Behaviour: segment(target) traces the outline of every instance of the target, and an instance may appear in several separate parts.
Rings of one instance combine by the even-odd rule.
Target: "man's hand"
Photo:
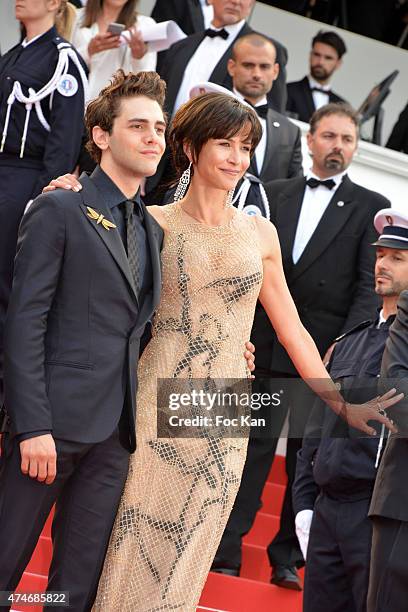
[[[110,33],[111,32],[107,32],[102,34],[98,34],[93,37],[89,43],[88,50],[89,56],[109,49],[118,48],[121,44],[119,35],[115,35]]]
[[[385,425],[392,433],[397,433],[398,431],[394,424],[385,414],[385,410],[402,400],[404,396],[403,392],[398,394],[395,388],[386,393],[360,405],[346,403],[345,408],[345,418],[350,426],[370,435],[377,435],[376,430],[369,426],[366,422],[373,420]]]
[[[78,180],[73,174],[66,174],[59,177],[50,181],[50,182],[47,186],[43,188],[42,193],[53,191],[58,188],[66,189],[71,190],[78,192],[82,189],[82,185]]]
[[[245,345],[246,347],[246,351],[244,352],[244,356],[246,360],[248,369],[252,372],[254,371],[255,367],[255,347],[249,340]],[[251,379],[255,378],[252,374]]]
[[[56,466],[57,454],[54,440],[51,434],[45,434],[25,440],[20,442],[21,464],[21,469],[22,473],[47,484],[54,482],[56,475]]]

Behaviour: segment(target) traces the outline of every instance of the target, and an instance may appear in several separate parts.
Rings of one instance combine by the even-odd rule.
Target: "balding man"
[[[232,83],[227,67],[235,41],[253,31],[246,21],[250,14],[254,5],[254,0],[210,0],[214,13],[211,27],[202,32],[191,35],[173,45],[167,53],[164,64],[158,71],[167,84],[166,110],[172,117],[180,105],[188,101],[190,91],[196,84],[209,81],[231,89]],[[170,161],[168,156],[164,156],[155,175],[147,180],[145,202],[155,204],[160,203],[172,177]],[[274,108],[280,111],[284,111],[287,96],[285,67],[287,60],[287,51],[279,42],[273,41],[277,51],[277,62],[280,68],[274,88],[268,94],[268,103]]]
[[[257,33],[250,33],[238,39],[233,46],[232,55],[228,62],[227,68],[232,80],[232,88],[236,96],[245,100],[254,106],[263,128],[263,136],[252,159],[249,171],[263,182],[294,177],[302,174],[302,158],[300,129],[282,114],[274,110],[268,105],[267,96],[271,91],[279,75],[279,65],[276,59],[276,48],[273,42],[267,38]]]

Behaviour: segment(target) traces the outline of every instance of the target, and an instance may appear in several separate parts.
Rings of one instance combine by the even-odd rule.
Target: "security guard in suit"
[[[0,408],[3,402],[3,329],[12,281],[18,227],[27,204],[39,194],[44,186],[54,177],[74,170],[80,149],[87,84],[85,64],[70,43],[60,37],[52,19],[45,14],[43,32],[34,36],[28,36],[0,59]],[[29,33],[30,1],[15,10],[26,11],[28,16],[16,14]]]
[[[308,422],[302,448],[298,454],[296,477],[293,487],[293,502],[296,519],[296,530],[306,562],[304,593],[304,612],[365,612],[369,577],[372,528],[368,513],[378,467],[385,442],[385,430],[377,427],[377,437],[368,437],[350,428],[318,399]],[[377,392],[382,358],[390,327],[395,318],[397,300],[401,291],[408,288],[408,243],[399,239],[398,232],[406,216],[392,209],[385,209],[376,214],[375,225],[381,235],[375,243],[378,249],[375,270],[376,293],[383,297],[383,306],[376,321],[365,321],[338,339],[329,364],[330,374],[341,386],[344,397],[349,401],[363,401]],[[384,226],[389,227],[384,234]]]

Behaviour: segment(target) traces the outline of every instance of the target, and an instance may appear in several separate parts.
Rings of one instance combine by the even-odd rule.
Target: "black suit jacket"
[[[292,178],[303,174],[302,163],[301,138],[300,129],[282,114],[270,108],[269,107],[266,120],[267,136],[267,145],[262,168],[258,168],[255,154],[252,158],[249,172],[260,178],[262,182],[268,182],[282,178]]]
[[[408,104],[403,110],[399,116],[398,120],[394,126],[391,134],[387,142],[386,146],[391,149],[405,153],[408,153]]]
[[[308,78],[306,75],[302,80],[295,82],[287,83],[287,99],[286,110],[294,115],[297,119],[306,123],[309,123],[311,116],[316,110]],[[329,102],[345,102],[345,100],[333,92],[329,92]]]
[[[153,289],[139,305],[126,253],[119,233],[115,228],[108,231],[89,216],[87,205],[113,220],[91,178],[85,175],[80,178],[84,189],[79,193],[61,190],[39,196],[24,216],[20,228],[12,289],[5,331],[5,400],[13,435],[50,429],[54,437],[78,442],[91,443],[102,441],[110,435],[120,420],[123,425],[122,441],[132,452],[135,448],[135,403],[137,384],[136,372],[141,338],[160,296],[160,248],[164,234],[152,216],[145,212],[145,222],[153,273]]]
[[[174,20],[187,35],[193,34],[204,30],[204,20],[201,8],[200,0],[156,0],[154,7],[151,14],[152,18],[159,22],[170,20]]]
[[[171,115],[173,110],[177,95],[182,82],[185,70],[191,58],[205,37],[204,31],[189,36],[173,45],[168,52],[166,58],[165,62],[160,72],[161,77],[167,82],[166,109]],[[271,91],[268,95],[268,101],[272,107],[281,112],[285,109],[286,99],[286,75],[287,51],[284,46],[275,40],[271,39],[276,47],[277,53],[277,61],[280,66],[280,70],[279,75]],[[209,81],[216,83],[232,90],[232,81],[227,70],[227,63],[231,56],[232,43],[221,58],[211,74]],[[234,42],[239,38],[255,31],[245,22]]]
[[[374,215],[379,210],[390,205],[389,201],[381,195],[355,184],[346,176],[332,198],[313,235],[297,263],[293,264],[292,253],[296,230],[304,195],[306,181],[305,177],[276,181],[265,185],[271,211],[271,220],[276,226],[281,246],[283,264],[286,280],[302,321],[314,340],[322,356],[338,334],[373,316],[379,301],[374,292],[374,274],[375,250],[371,245],[377,237],[373,224]],[[296,370],[285,350],[279,342],[266,314],[262,307],[258,304],[252,334],[257,352],[257,367],[278,372],[296,374]]]
[[[205,34],[201,32],[190,36],[174,44],[168,51],[163,65],[158,70],[161,77],[167,82],[167,91],[165,105],[165,109],[171,117],[178,92],[181,85],[186,67],[194,53],[205,38]],[[146,183],[146,202],[158,204],[168,188],[173,176],[169,150],[162,158],[155,175],[149,178]],[[286,99],[286,72],[285,67],[287,60],[287,51],[280,43],[273,41],[277,50],[277,60],[280,64],[280,73],[268,97],[268,103],[280,110],[285,107]],[[228,73],[227,64],[231,54],[232,45],[230,45],[212,72],[209,80],[232,90],[232,80]],[[241,37],[254,31],[249,25],[245,23],[234,41]],[[157,190],[161,186],[165,185],[160,194]]]
[[[395,386],[399,391],[403,391],[405,395],[404,399],[396,405],[388,409],[388,414],[395,422],[400,432],[396,435],[392,434],[389,439],[378,471],[370,509],[370,516],[380,516],[402,521],[408,521],[408,490],[405,483],[408,463],[408,345],[408,291],[403,291],[399,299],[396,319],[391,327],[383,356],[380,386],[380,393]]]

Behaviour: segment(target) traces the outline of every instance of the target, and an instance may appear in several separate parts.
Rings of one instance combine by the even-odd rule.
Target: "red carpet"
[[[266,548],[279,526],[279,516],[284,490],[285,478],[283,457],[278,456],[275,461],[264,490],[262,511],[258,513],[254,526],[245,539],[243,551],[243,564],[240,578],[236,578],[212,573],[209,576],[203,592],[197,612],[302,612],[302,593],[285,590],[269,584],[270,570],[266,553]],[[30,562],[17,590],[23,592],[38,592],[45,590],[51,554],[50,522],[49,518]],[[38,606],[22,606],[14,605],[12,609],[24,612],[39,612],[43,609]]]

